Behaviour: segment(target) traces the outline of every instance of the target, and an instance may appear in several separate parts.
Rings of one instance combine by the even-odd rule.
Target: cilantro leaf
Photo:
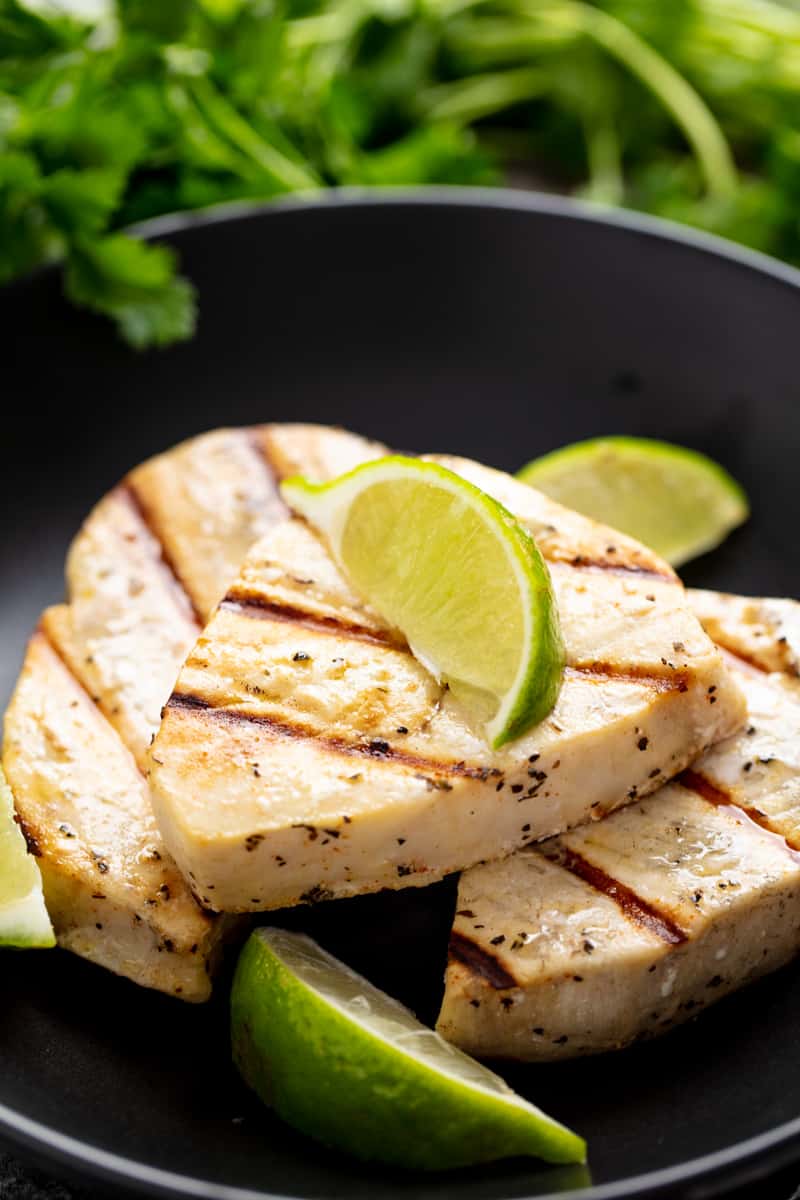
[[[115,321],[124,337],[135,347],[161,346],[190,337],[194,331],[196,311],[194,290],[189,282],[176,274],[175,254],[163,245],[143,243],[124,234],[113,234],[99,239],[79,238],[71,245],[65,273],[65,292],[76,304],[109,316]]]
[[[81,170],[62,168],[48,176],[42,181],[41,192],[43,202],[56,225],[62,230],[76,233],[95,234],[105,229],[119,203],[125,180],[124,174],[118,170],[107,168],[89,168]]]
[[[66,0],[0,0],[0,284],[48,262],[63,262],[65,293],[77,304],[112,318],[124,338],[141,348],[190,336],[195,320],[194,293],[165,248],[144,246],[122,230],[130,221],[229,200],[260,199],[331,185],[485,184],[522,176],[534,157],[537,174],[574,193],[677,218],[800,262],[800,156],[796,117],[800,107],[800,14],[795,0],[742,0],[721,7],[717,0],[545,0],[109,0],[95,18],[79,17]]]

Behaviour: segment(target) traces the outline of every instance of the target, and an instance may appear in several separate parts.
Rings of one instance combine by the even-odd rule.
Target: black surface
[[[403,448],[457,451],[509,469],[560,443],[605,431],[657,435],[711,452],[739,476],[754,500],[752,524],[686,572],[691,583],[758,593],[799,594],[796,479],[800,430],[796,360],[800,312],[798,275],[763,260],[665,234],[658,226],[611,224],[554,201],[496,194],[450,196],[291,208],[186,229],[172,237],[201,291],[202,321],[197,340],[168,352],[138,357],[117,344],[102,323],[63,308],[54,276],[45,275],[0,294],[0,323],[8,349],[4,377],[4,468],[0,480],[2,522],[0,704],[7,696],[38,610],[61,595],[63,550],[86,510],[130,465],[180,438],[220,424],[292,419],[342,423]],[[28,1153],[59,1166],[118,1177],[119,1166],[49,1138],[20,1117],[108,1152],[207,1182],[189,1193],[223,1196],[214,1183],[280,1196],[489,1200],[538,1195],[581,1185],[581,1176],[525,1162],[430,1178],[356,1166],[292,1134],[251,1101],[228,1068],[224,998],[197,1010],[151,994],[59,952],[3,956],[0,1016],[0,1133]],[[699,1020],[655,1043],[606,1059],[507,1070],[510,1082],[589,1136],[592,1177],[600,1195],[622,1195],[631,1176],[662,1171],[635,1185],[636,1194],[702,1196],[760,1177],[800,1154],[797,1048],[800,1024],[800,969],[792,967],[712,1009]],[[337,903],[286,917],[317,932],[324,943],[430,1018],[435,1010],[453,893],[449,881],[434,888]],[[153,1175],[143,1182],[152,1192],[177,1185]]]

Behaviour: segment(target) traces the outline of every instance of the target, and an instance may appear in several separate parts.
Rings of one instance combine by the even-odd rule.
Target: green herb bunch
[[[234,200],[260,200],[337,185],[491,184],[535,177],[560,190],[685,221],[796,262],[800,259],[800,8],[773,0],[272,0],[91,0],[0,0],[0,283],[51,261],[63,262],[65,292],[72,301],[113,318],[125,338],[136,347],[165,344],[192,335],[196,308],[191,284],[178,274],[173,252],[120,231],[147,217]]]

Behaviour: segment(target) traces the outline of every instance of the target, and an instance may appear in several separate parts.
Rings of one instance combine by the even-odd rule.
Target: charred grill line
[[[268,599],[257,593],[231,589],[221,603],[220,607],[250,619],[273,620],[294,624],[313,632],[333,635],[396,649],[408,649],[403,643],[395,640],[390,631],[374,630],[330,616],[324,616]],[[604,680],[611,679],[649,685],[659,691],[686,691],[689,684],[689,673],[678,669],[658,674],[647,668],[638,668],[634,665],[618,666],[604,662],[595,661],[587,663],[573,663],[565,668],[565,673]]]
[[[583,677],[595,678],[599,681],[614,680],[647,685],[660,692],[687,692],[690,682],[690,676],[688,672],[677,669],[663,674],[656,674],[650,669],[627,665],[618,667],[613,664],[600,662],[572,663],[565,668],[565,674],[573,674]]]
[[[39,637],[45,643],[64,672],[76,687],[81,691],[88,703],[92,704],[103,720],[107,722],[115,737],[125,745],[118,731],[110,722],[103,709],[97,697],[91,694],[78,674],[73,670],[61,648],[44,626],[39,625],[33,637]],[[135,765],[140,774],[145,775],[138,763],[133,759]]]
[[[449,947],[449,957],[461,963],[483,979],[494,989],[500,990],[518,987],[517,981],[494,956],[473,941],[457,931],[453,931],[450,936]]]
[[[677,575],[670,570],[666,571],[632,562],[616,561],[602,557],[595,558],[585,555],[570,555],[563,551],[547,547],[545,539],[539,547],[541,553],[548,563],[568,566],[578,570],[596,571],[623,576],[632,576],[673,583],[677,582]]]
[[[170,698],[166,707],[171,708],[177,708],[191,710],[208,710],[213,708],[211,703],[197,694],[180,692],[174,692]],[[247,719],[247,714],[241,714],[243,719]],[[166,709],[162,710],[162,720]]]
[[[272,619],[297,625],[312,631],[383,645],[397,646],[388,631],[373,630],[354,623],[342,621],[335,617],[318,615],[293,607],[277,603],[255,593],[248,593],[234,589],[227,594],[221,603],[220,608],[239,613],[246,618],[268,620]]]
[[[677,777],[676,782],[708,802],[727,811],[739,821],[755,828],[760,836],[767,835],[781,845],[795,862],[800,863],[800,846],[783,835],[773,827],[768,816],[758,809],[742,803],[722,788],[708,780],[705,776],[691,769],[686,769]]]
[[[262,727],[277,737],[311,740],[326,749],[347,756],[364,757],[391,762],[436,774],[477,779],[481,781],[496,780],[500,773],[497,769],[477,766],[461,762],[445,762],[397,749],[380,739],[364,742],[349,742],[341,738],[320,734],[305,726],[277,720],[271,717],[225,707],[216,707],[203,697],[186,692],[174,692],[168,701],[167,708],[192,711],[201,716],[228,723],[246,723]]]
[[[141,524],[153,538],[158,547],[158,560],[168,577],[175,593],[198,629],[203,629],[204,619],[186,583],[182,578],[164,543],[157,525],[142,496],[130,478],[118,487],[118,494],[125,499]]]
[[[669,916],[641,897],[637,893],[573,850],[562,845],[549,851],[546,843],[537,849],[548,858],[614,901],[626,917],[671,945],[679,945],[687,940],[688,934]]]

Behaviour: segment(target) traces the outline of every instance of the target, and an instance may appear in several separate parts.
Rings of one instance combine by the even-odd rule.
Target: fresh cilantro
[[[795,119],[800,101],[800,11],[790,0],[742,0],[723,6],[716,0],[307,0],[95,0],[90,9],[72,0],[0,0],[0,284],[51,261],[62,263],[65,293],[73,302],[110,318],[133,347],[163,346],[193,334],[195,297],[172,252],[122,232],[128,224],[171,211],[339,185],[482,184],[521,179],[530,168],[577,195],[666,215],[800,262],[800,142]]]

